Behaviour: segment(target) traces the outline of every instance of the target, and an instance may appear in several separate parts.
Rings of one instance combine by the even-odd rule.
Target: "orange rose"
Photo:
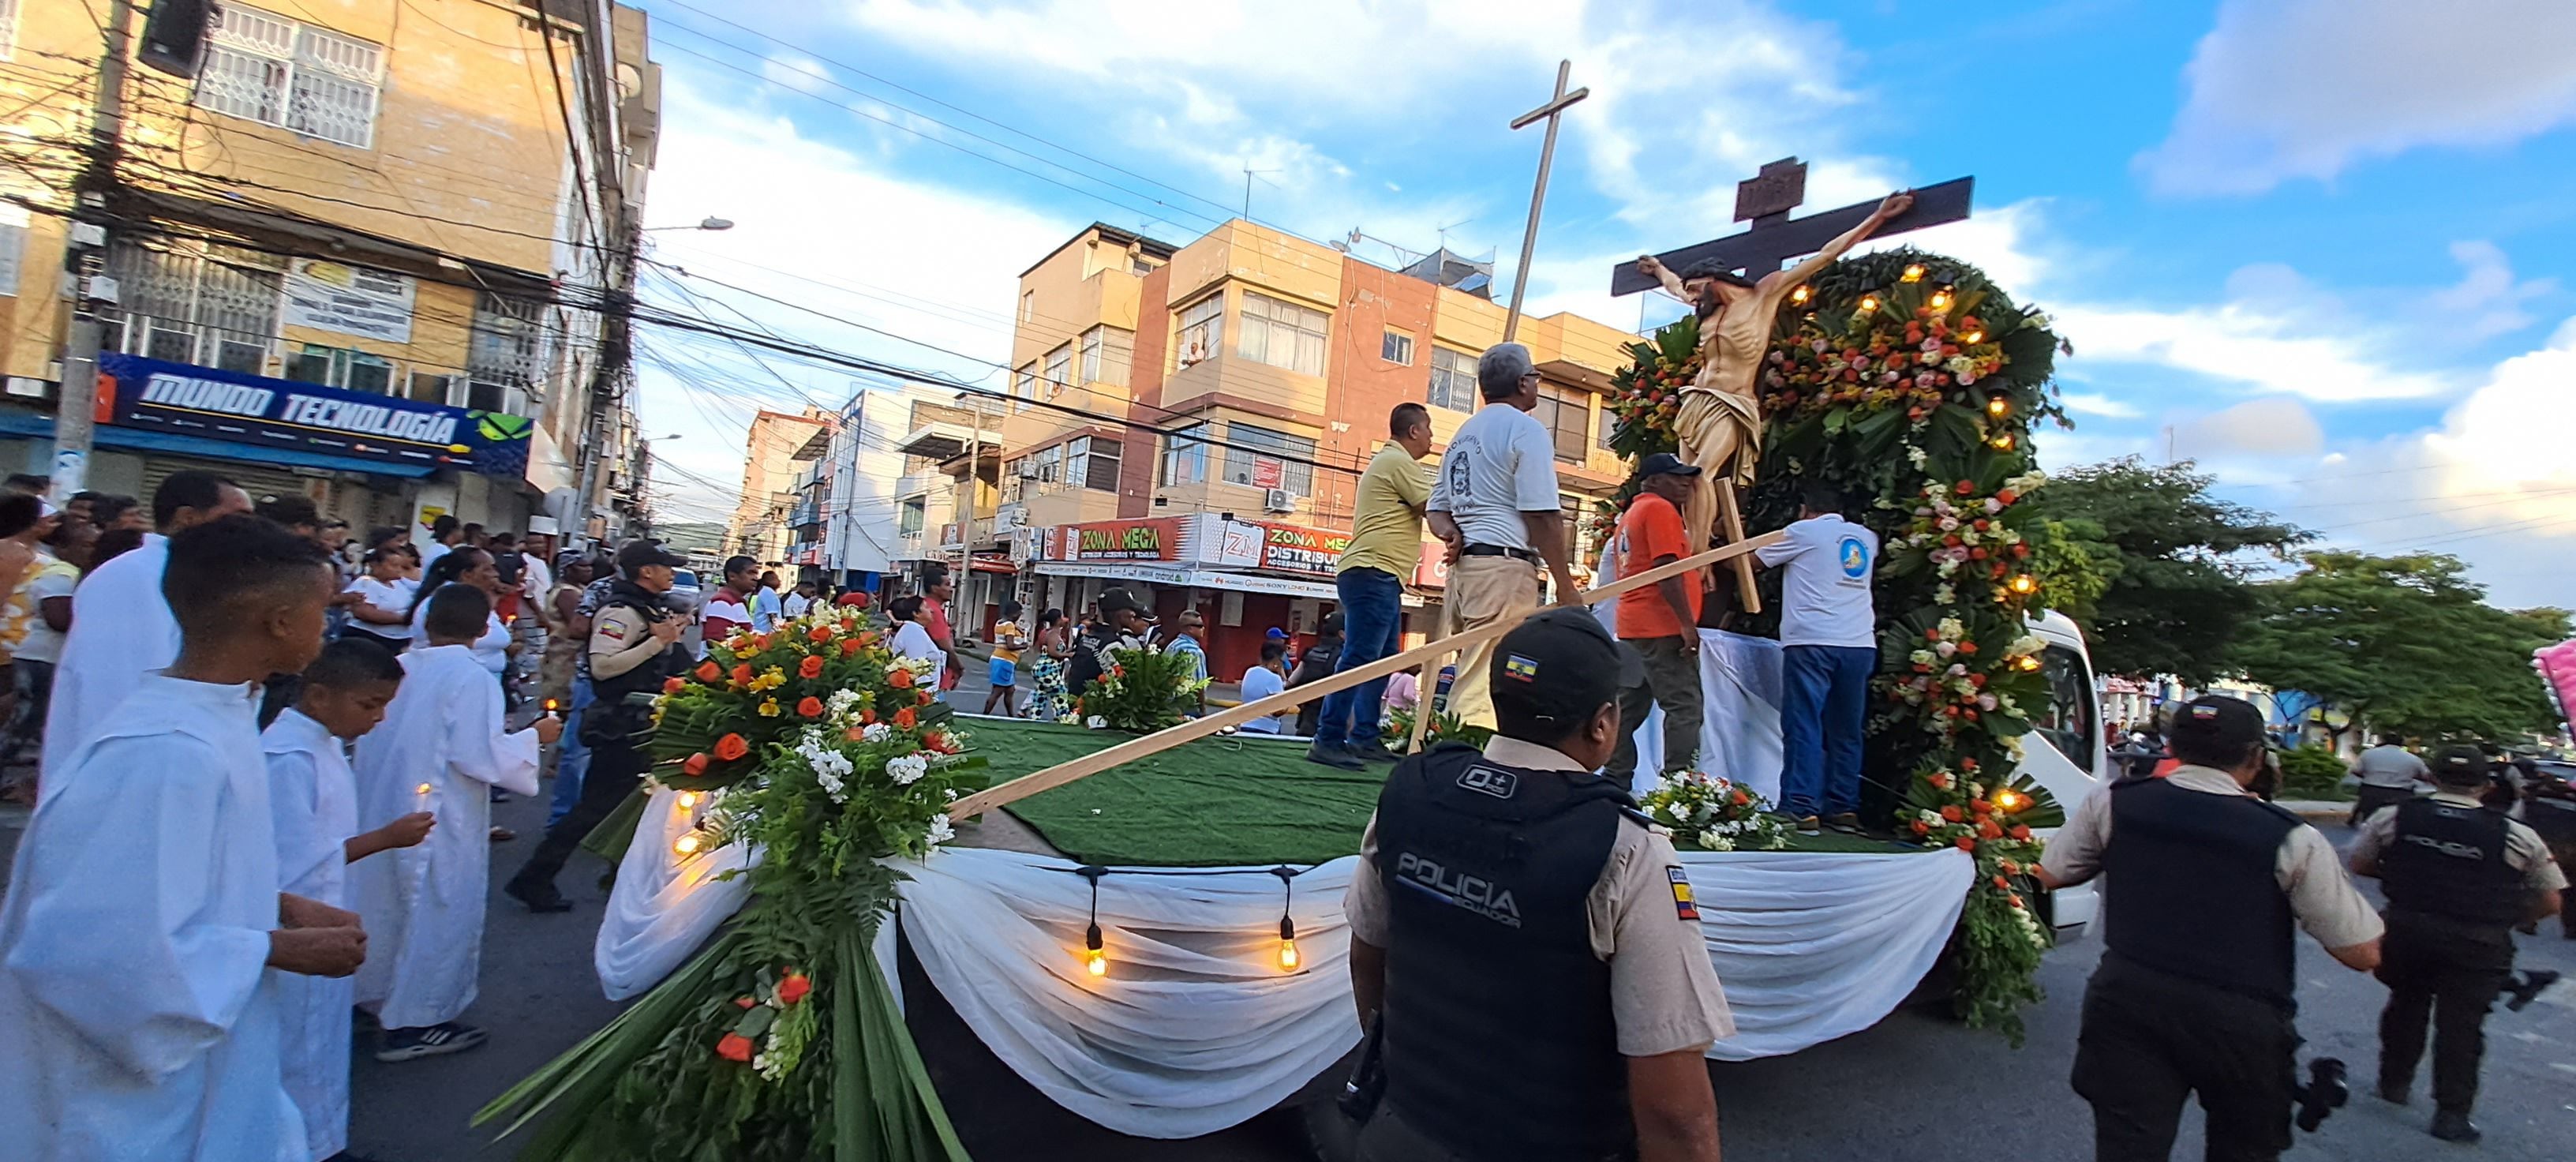
[[[917,716],[912,708],[907,707],[897,711],[893,717],[893,724],[897,727],[905,729],[912,729],[917,724]]]
[[[682,764],[682,770],[685,775],[692,776],[702,775],[709,764],[710,760],[709,756],[702,751],[689,756]]]
[[[2010,892],[2010,882],[2002,875],[1998,874],[1990,878],[1992,885],[1999,891]]]
[[[808,718],[820,718],[825,712],[825,706],[821,699],[811,696],[807,696],[798,703],[796,709],[801,716]]]
[[[810,641],[817,642],[824,642],[830,640],[833,635],[833,630],[827,623],[816,625],[808,631],[807,636]]]
[[[738,664],[731,670],[731,680],[738,685],[748,685],[754,676],[752,669],[748,664]]]
[[[864,741],[864,727],[854,726],[845,730],[845,739],[852,742]]]
[[[715,754],[717,758],[728,762],[738,760],[746,756],[749,750],[748,742],[739,733],[726,733],[716,743]]]
[[[860,716],[860,722],[863,724],[874,724],[877,720],[877,716],[873,709],[863,709]]]
[[[723,669],[711,660],[702,663],[696,670],[697,677],[703,681],[712,683],[721,679],[723,675]]]
[[[865,645],[859,638],[848,638],[842,640],[840,644],[840,651],[843,657],[853,656]]]
[[[1977,830],[1980,836],[1989,839],[1999,839],[2004,837],[2003,829],[1991,819],[1980,820]]]
[[[1963,814],[1957,804],[1941,806],[1939,813],[1946,822],[1957,823],[1963,821]]]
[[[739,1034],[729,1032],[720,1039],[715,1050],[718,1056],[736,1062],[749,1062],[753,1055],[754,1047],[752,1040]]]
[[[925,687],[916,690],[917,700],[921,705],[927,705],[933,702],[936,696],[933,690]]]
[[[677,677],[667,678],[662,688],[665,694],[677,693],[687,685],[684,679]]]
[[[914,682],[913,675],[907,670],[900,668],[889,669],[886,677],[889,685],[897,689],[907,689],[913,686]]]
[[[2009,832],[2012,839],[2026,841],[2030,839],[2032,834],[2031,829],[2025,825],[2016,825]]]
[[[1918,836],[1927,835],[1930,828],[1928,823],[1918,818],[1911,823],[1911,828]]]
[[[1956,846],[1961,850],[1973,853],[1977,845],[1975,839],[1965,836],[1960,836],[1954,841]]]
[[[799,973],[790,973],[783,977],[778,986],[778,997],[782,1005],[793,1005],[804,999],[811,991],[810,979],[806,975]]]
[[[810,655],[801,660],[799,667],[799,673],[802,678],[809,679],[816,679],[822,676],[825,666],[825,659],[818,655]]]

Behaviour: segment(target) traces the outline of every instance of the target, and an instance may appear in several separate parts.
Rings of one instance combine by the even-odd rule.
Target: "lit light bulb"
[[[1904,282],[1919,282],[1925,273],[1925,267],[1920,264],[1909,264],[1903,270],[1901,277]]]
[[[673,843],[673,851],[678,855],[684,857],[693,855],[700,851],[703,845],[703,840],[698,832],[692,831],[679,836]]]
[[[1279,966],[1282,971],[1295,971],[1300,965],[1300,953],[1294,939],[1283,939],[1280,943],[1277,957]]]
[[[2011,413],[2011,404],[2008,398],[1998,395],[1988,400],[1987,409],[1991,415],[1999,418],[2007,416]]]
[[[2006,814],[2017,812],[2028,804],[2028,799],[2017,791],[2007,788],[1997,792],[1993,797],[1993,805]]]
[[[1927,301],[1927,305],[1935,312],[1946,312],[1950,307],[1952,299],[1949,291],[1945,290],[1934,291]]]
[[[700,799],[699,793],[692,791],[683,791],[678,794],[676,801],[678,808],[683,811],[692,810],[696,807]]]
[[[2025,671],[2035,671],[2041,667],[2041,663],[2037,655],[2024,655],[2015,662],[2016,667]]]
[[[2011,433],[2004,433],[1997,436],[1990,441],[1991,446],[1999,450],[2009,450],[2014,446],[2015,440]]]
[[[1790,296],[1790,302],[1802,305],[1808,301],[1811,296],[1811,287],[1802,284],[1793,289]]]
[[[2023,573],[2013,577],[2009,583],[2011,590],[2018,594],[2028,595],[2035,592],[2037,588],[2037,582],[2031,574]]]
[[[1873,312],[1879,308],[1879,301],[1875,294],[1866,294],[1859,300],[1858,309],[1863,312]]]
[[[1962,343],[1971,345],[1982,342],[1985,337],[1982,331],[1973,329],[1963,333],[1960,337]]]
[[[1086,972],[1092,977],[1105,977],[1107,970],[1107,962],[1101,929],[1095,921],[1087,927],[1083,957]]]

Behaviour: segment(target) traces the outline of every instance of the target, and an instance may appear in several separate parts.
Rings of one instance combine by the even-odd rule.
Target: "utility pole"
[[[1567,92],[1571,62],[1561,59],[1552,100],[1510,122],[1510,129],[1517,130],[1543,118],[1547,122],[1528,220],[1526,225],[1503,337],[1505,343],[1513,340],[1521,317],[1524,294],[1529,275],[1561,117],[1567,108],[1588,96],[1588,87]]]
[[[75,185],[73,244],[66,247],[65,269],[71,277],[73,307],[62,358],[51,481],[52,500],[59,506],[85,487],[86,465],[92,448],[98,377],[97,363],[103,340],[104,322],[92,306],[92,279],[103,269],[107,247],[106,221],[110,193],[116,184],[122,134],[122,105],[133,4],[128,0],[109,0],[85,166]]]

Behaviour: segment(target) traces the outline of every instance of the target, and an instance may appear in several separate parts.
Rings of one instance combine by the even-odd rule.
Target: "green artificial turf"
[[[1013,803],[1007,809],[1066,855],[1090,863],[1147,866],[1243,866],[1320,863],[1356,852],[1388,767],[1350,773],[1304,761],[1305,742],[1235,735],[1198,740]],[[977,719],[963,722],[975,753],[987,759],[996,785],[1122,742],[1134,736],[1053,724]],[[1818,837],[1791,837],[1790,851],[1891,853],[1920,852],[1920,847],[1829,833]]]

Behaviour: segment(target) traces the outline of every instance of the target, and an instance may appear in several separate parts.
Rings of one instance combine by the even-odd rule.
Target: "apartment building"
[[[1239,219],[1179,247],[1095,223],[1022,274],[995,535],[1010,541],[1028,599],[1041,607],[1079,608],[1109,582],[1142,582],[1155,589],[1165,617],[1193,607],[1208,617],[1215,670],[1228,677],[1253,663],[1266,628],[1306,634],[1332,602],[1332,567],[1349,529],[1358,474],[1386,439],[1387,413],[1405,400],[1429,405],[1439,447],[1480,403],[1473,373],[1478,354],[1501,339],[1507,309],[1490,298],[1492,268],[1441,251],[1397,270]],[[1626,467],[1606,449],[1612,419],[1600,402],[1636,335],[1570,314],[1523,319],[1516,338],[1531,347],[1545,378],[1537,418],[1553,432],[1568,515],[1617,489]],[[1414,585],[1435,595],[1446,579],[1437,554],[1426,550]]]
[[[769,567],[783,567],[790,562],[790,546],[798,542],[801,528],[814,525],[806,503],[820,463],[830,448],[833,419],[828,412],[809,406],[796,413],[759,409],[747,429],[743,479],[735,510],[727,522],[724,548],[728,555],[747,555]]]
[[[573,534],[613,537],[641,510],[622,323],[602,319],[601,301],[632,288],[632,252],[658,132],[660,82],[642,12],[598,0],[226,0],[212,5],[193,77],[131,59],[115,101],[123,120],[114,169],[91,169],[87,135],[110,19],[127,5],[0,2],[0,252],[0,466],[46,473],[73,292],[86,294],[106,319],[100,414],[85,480],[95,490],[145,495],[169,471],[202,466],[232,474],[255,495],[301,491],[353,525],[420,522],[445,511],[501,529],[543,515]],[[132,54],[147,40],[140,14],[124,30]],[[185,35],[173,20],[151,26],[159,44]]]

